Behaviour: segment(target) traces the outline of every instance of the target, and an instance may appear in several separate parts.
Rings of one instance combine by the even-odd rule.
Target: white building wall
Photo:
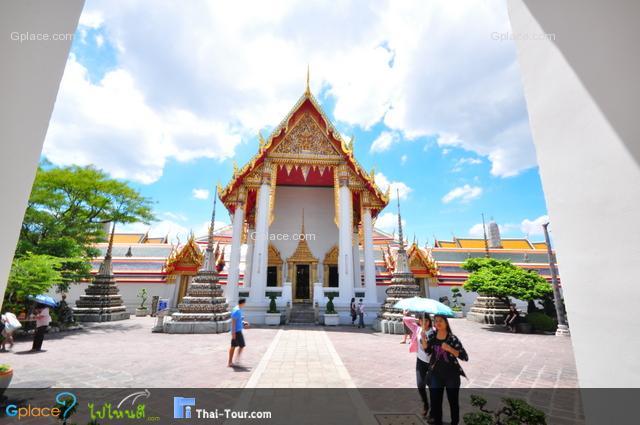
[[[276,237],[282,235],[289,237],[289,240],[271,240],[270,242],[280,251],[283,261],[287,260],[294,252],[299,242],[298,240],[292,240],[292,235],[301,233],[302,211],[304,207],[305,233],[313,235],[307,242],[311,251],[318,261],[322,261],[325,255],[333,246],[338,244],[338,229],[334,221],[334,195],[333,188],[300,187],[286,186],[277,186],[276,190],[274,211],[275,217],[269,229],[270,234]]]
[[[151,307],[152,297],[157,296],[171,300],[173,298],[176,284],[162,284],[124,283],[118,285],[119,291],[128,312],[134,314],[137,306],[141,303],[137,296],[139,291],[143,288],[147,288],[148,297],[146,305],[151,313]],[[81,283],[79,284],[72,284],[67,295],[67,302],[71,307],[75,307],[75,301],[79,299],[81,295],[85,295],[85,291],[88,285],[87,283]],[[55,288],[52,288],[48,293],[59,301],[61,298],[61,294],[55,292]]]
[[[638,53],[640,2],[590,2],[567,0],[559,2],[510,1],[510,17],[514,32],[520,34],[554,34],[555,40],[517,40],[516,44],[533,137],[550,220],[550,228],[562,274],[562,281],[580,385],[584,387],[640,387],[640,364],[637,359],[640,348],[640,316],[637,312],[640,289],[637,264],[640,257],[640,143],[640,127],[638,117],[640,58]],[[594,338],[597,334],[624,340],[624,348],[614,350],[615,361],[602,361],[602,357],[594,354]],[[602,406],[602,411],[616,411],[609,406]],[[620,423],[611,418],[607,418],[608,423]]]

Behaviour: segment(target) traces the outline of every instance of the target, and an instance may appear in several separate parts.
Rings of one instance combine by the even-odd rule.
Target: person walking
[[[419,320],[409,315],[406,310],[402,321],[404,325],[411,333],[409,348],[409,352],[416,352],[417,356],[416,361],[416,380],[418,391],[423,403],[423,417],[427,418],[429,414],[429,402],[426,389],[427,383],[427,373],[431,356],[426,351],[428,338],[433,332],[432,323],[429,314],[424,314]]]
[[[404,329],[402,342],[401,340],[400,344],[405,344],[407,339],[407,337],[412,336],[412,332],[410,328],[407,325],[404,320],[404,318],[408,317],[412,318],[407,310],[403,310],[403,329]]]
[[[6,351],[6,345],[9,344],[9,349],[11,349],[14,345],[13,333],[22,326],[18,319],[12,312],[7,312],[2,315],[0,321],[0,325],[2,340],[0,344],[0,351],[2,352]]]
[[[435,425],[442,425],[442,405],[444,393],[446,389],[451,414],[451,425],[459,425],[459,400],[460,376],[466,376],[458,360],[468,361],[468,355],[461,342],[452,332],[447,317],[437,314],[434,319],[436,331],[428,336],[426,352],[431,355],[428,372],[429,380],[429,392],[431,404],[431,416]]]
[[[235,360],[238,361],[245,346],[245,342],[243,333],[243,329],[249,327],[248,323],[244,321],[243,308],[246,302],[244,298],[238,300],[238,305],[232,309],[231,316],[231,344],[228,355],[228,367],[234,367],[233,358],[236,348],[238,348],[238,352]]]
[[[350,311],[352,323],[352,326],[355,326],[355,322],[357,318],[358,314],[357,306],[356,303],[355,298],[352,298],[350,304]]]
[[[48,306],[41,304],[36,304],[35,310],[34,317],[36,321],[36,330],[34,336],[31,352],[41,352],[44,338],[46,331],[51,321],[51,319]]]
[[[359,321],[358,328],[363,328],[365,327],[364,320],[365,310],[364,306],[363,301],[362,299],[359,299],[358,308],[358,313]]]

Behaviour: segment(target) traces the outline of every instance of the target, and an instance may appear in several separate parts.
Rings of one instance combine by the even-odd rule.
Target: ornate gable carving
[[[306,263],[317,263],[318,260],[315,258],[310,250],[306,240],[301,239],[298,244],[297,248],[290,258],[287,260],[291,262]]]
[[[180,265],[185,266],[191,266],[196,268],[200,268],[204,261],[204,255],[195,241],[194,236],[191,234],[186,244],[179,250],[173,249],[168,258],[167,259],[164,269],[170,275],[176,271],[176,267]]]
[[[271,244],[269,244],[268,255],[268,265],[281,265],[283,262],[281,258],[281,256],[278,250]]]
[[[340,155],[338,151],[334,148],[322,130],[311,116],[310,114],[304,114],[292,129],[276,147],[273,151],[274,154],[301,155],[311,155],[334,156]]]
[[[334,245],[326,254],[324,258],[323,264],[327,265],[328,264],[332,264],[330,265],[336,264],[338,263],[339,253],[339,249],[337,245]]]

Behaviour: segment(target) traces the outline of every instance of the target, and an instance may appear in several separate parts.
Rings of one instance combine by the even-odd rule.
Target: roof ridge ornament
[[[308,63],[307,70],[306,81],[305,96],[309,96],[311,95],[310,86],[310,67]]]

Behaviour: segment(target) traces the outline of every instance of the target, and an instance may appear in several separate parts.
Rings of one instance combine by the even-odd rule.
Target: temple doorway
[[[295,277],[296,275],[295,284],[295,301],[300,302],[310,301],[311,297],[310,290],[310,264],[296,264]]]

